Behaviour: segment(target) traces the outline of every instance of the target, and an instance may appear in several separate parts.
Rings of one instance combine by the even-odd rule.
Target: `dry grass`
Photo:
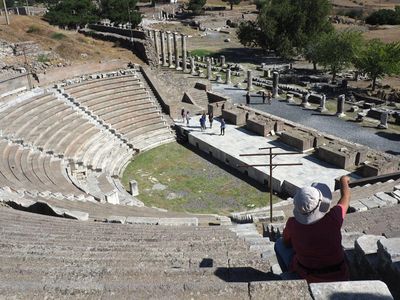
[[[62,58],[74,62],[93,62],[103,60],[123,59],[135,62],[141,62],[131,51],[116,47],[110,42],[106,42],[83,36],[75,31],[66,31],[50,25],[38,17],[18,16],[11,16],[11,26],[0,25],[0,39],[11,42],[34,41],[40,45],[43,50],[56,52]],[[82,52],[88,55],[86,57],[81,57]]]

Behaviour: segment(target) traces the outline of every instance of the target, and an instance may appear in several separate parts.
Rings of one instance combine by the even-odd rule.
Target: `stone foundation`
[[[293,147],[302,152],[313,149],[314,141],[314,136],[308,133],[299,131],[286,131],[282,133],[279,140],[286,144]]]

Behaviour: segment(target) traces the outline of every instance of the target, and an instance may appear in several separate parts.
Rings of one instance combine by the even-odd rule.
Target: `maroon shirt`
[[[315,223],[307,225],[302,224],[296,221],[294,217],[289,218],[284,229],[283,236],[285,244],[293,247],[295,254],[290,266],[290,270],[297,273],[309,282],[319,282],[349,280],[347,267],[344,261],[344,252],[341,243],[341,227],[343,223],[345,212],[342,205],[336,205],[321,219]],[[341,263],[343,264],[339,266],[340,270],[331,272],[313,272],[313,269],[318,270],[329,268],[336,266]]]

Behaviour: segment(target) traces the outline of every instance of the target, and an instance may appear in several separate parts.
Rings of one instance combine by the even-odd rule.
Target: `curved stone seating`
[[[50,156],[39,152],[35,152],[20,145],[1,140],[0,145],[1,160],[0,158],[1,187],[8,187],[15,190],[25,191],[30,193],[45,192],[61,193],[65,195],[70,194],[80,195],[85,193],[80,190],[67,179],[65,170],[60,159],[56,159]]]
[[[65,92],[72,97],[72,102],[83,107],[89,112],[102,120],[111,128],[122,134],[122,138],[126,138],[134,147],[142,150],[151,146],[152,140],[156,146],[161,142],[167,142],[173,140],[173,136],[168,126],[164,121],[158,107],[151,98],[138,77],[132,76],[119,76],[112,79],[107,79],[102,85],[103,79],[99,79],[82,82],[76,88],[73,85],[65,87]],[[149,138],[157,129],[157,137]],[[162,131],[158,129],[166,128]],[[143,144],[140,143],[146,140]],[[85,82],[87,86],[85,89]]]

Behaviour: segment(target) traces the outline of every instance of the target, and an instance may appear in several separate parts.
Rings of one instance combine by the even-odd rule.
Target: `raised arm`
[[[347,176],[343,176],[340,178],[341,188],[341,197],[337,204],[339,204],[343,206],[345,213],[348,210],[350,202],[350,191],[349,184],[350,178]]]

